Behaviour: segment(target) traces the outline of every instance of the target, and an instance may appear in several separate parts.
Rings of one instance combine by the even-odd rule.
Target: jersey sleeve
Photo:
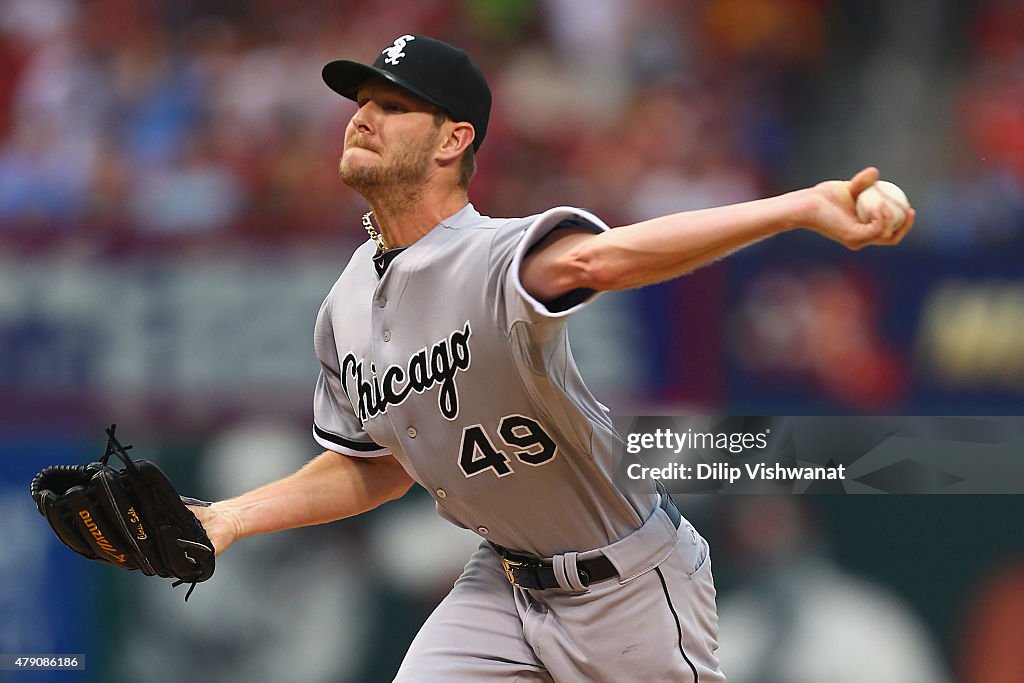
[[[324,302],[318,315],[314,335],[314,347],[320,363],[320,371],[314,392],[313,411],[313,437],[324,448],[350,456],[367,457],[390,455],[390,450],[376,443],[365,431],[355,412],[342,384],[331,318],[332,291]]]
[[[505,306],[505,318],[509,327],[516,322],[540,322],[567,318],[595,299],[599,292],[591,289],[578,289],[564,295],[555,301],[543,302],[535,298],[527,292],[520,279],[521,264],[529,250],[555,229],[568,228],[587,230],[596,234],[609,230],[608,226],[593,214],[581,209],[569,207],[555,207],[535,217],[512,247],[506,269],[503,274],[503,299]]]
[[[371,457],[389,455],[391,451],[373,441],[363,429],[355,414],[347,397],[341,389],[340,378],[329,369],[322,366],[316,385],[314,396],[314,410],[313,437],[323,447],[346,455],[360,457]]]

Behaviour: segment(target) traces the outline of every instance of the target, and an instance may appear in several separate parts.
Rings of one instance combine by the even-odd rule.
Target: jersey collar
[[[481,216],[470,202],[455,213],[441,221],[431,232],[440,229],[459,229],[477,224]],[[373,263],[378,279],[382,277],[393,260],[401,253],[413,245],[389,249],[383,252],[378,249],[373,257]]]
[[[395,258],[408,247],[398,247],[381,252],[379,249],[373,257],[373,263],[378,279],[382,278],[388,267]]]

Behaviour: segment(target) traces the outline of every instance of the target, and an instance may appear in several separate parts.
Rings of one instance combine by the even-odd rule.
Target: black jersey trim
[[[350,440],[333,433],[325,431],[313,422],[313,430],[316,435],[325,440],[351,450],[361,452],[371,452],[381,450],[385,448],[374,442],[361,442]]]
[[[512,284],[519,297],[525,302],[528,310],[535,314],[537,318],[549,320],[564,318],[577,311],[600,295],[602,291],[582,288],[568,293],[552,301],[540,301],[525,290],[520,278],[520,271],[525,255],[554,230],[565,228],[579,229],[599,234],[609,229],[599,218],[581,209],[563,206],[550,209],[532,220],[525,229],[514,252],[511,266],[512,274]]]
[[[373,257],[373,262],[378,278],[382,278],[387,269],[391,263],[398,255],[404,251],[407,247],[399,247],[383,251],[378,250]]]
[[[699,682],[698,674],[694,665],[685,652],[683,645],[683,634],[680,621],[677,613],[674,607],[666,582],[660,567],[654,568],[657,573],[670,610],[677,626],[679,651],[693,673],[693,679],[695,683]]]

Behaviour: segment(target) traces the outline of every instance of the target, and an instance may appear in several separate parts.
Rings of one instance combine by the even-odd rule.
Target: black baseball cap
[[[491,104],[491,92],[480,69],[464,51],[444,42],[420,34],[404,34],[383,50],[371,66],[348,60],[332,61],[324,66],[321,75],[328,86],[342,96],[354,100],[359,86],[375,74],[444,109],[455,121],[464,121],[473,125],[475,131],[474,150],[478,150],[486,134]]]

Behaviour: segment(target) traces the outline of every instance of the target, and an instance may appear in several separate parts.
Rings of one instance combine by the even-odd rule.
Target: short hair
[[[463,189],[468,189],[469,184],[476,172],[477,168],[477,164],[475,158],[475,151],[471,143],[463,153],[460,159],[460,164],[458,182],[458,186]],[[439,128],[447,120],[452,119],[446,112],[438,108],[433,114],[435,126]]]
[[[460,165],[460,171],[458,183],[460,188],[467,189],[471,180],[475,174],[477,169],[477,165],[475,157],[475,151],[471,143],[462,154]]]

